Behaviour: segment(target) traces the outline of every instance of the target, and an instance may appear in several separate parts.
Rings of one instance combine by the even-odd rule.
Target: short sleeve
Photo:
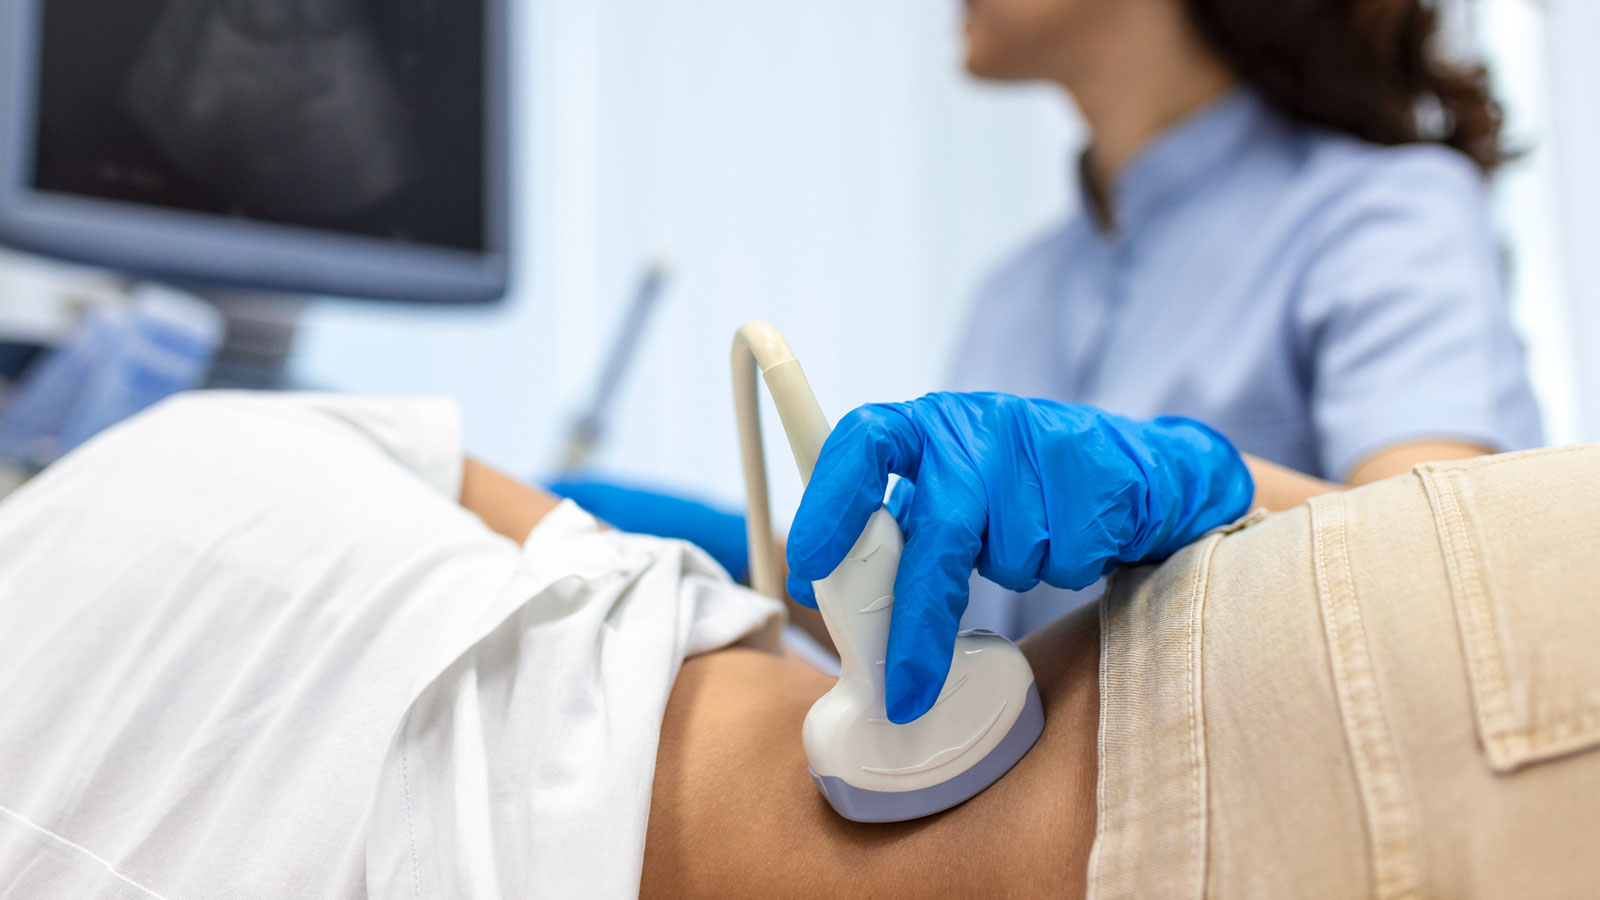
[[[1414,440],[1460,440],[1503,451],[1535,446],[1543,441],[1538,409],[1527,378],[1523,351],[1511,320],[1490,213],[1481,177],[1466,159],[1440,147],[1379,149],[1380,160],[1328,205],[1298,301],[1296,322],[1309,380],[1312,423],[1317,434],[1323,474],[1343,481],[1362,460],[1388,447]]]

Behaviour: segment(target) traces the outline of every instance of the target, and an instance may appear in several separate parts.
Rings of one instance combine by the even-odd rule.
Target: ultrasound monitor
[[[0,241],[28,250],[187,284],[442,303],[487,302],[504,295],[508,269],[507,0],[5,0],[0,3]]]

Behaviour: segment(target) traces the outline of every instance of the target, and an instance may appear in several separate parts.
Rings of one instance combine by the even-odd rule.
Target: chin
[[[1020,54],[1008,51],[1004,41],[994,41],[969,22],[964,29],[965,43],[965,69],[973,77],[984,80],[1001,81],[1015,81],[1026,80],[1032,76],[1021,63]]]
[[[965,69],[968,75],[979,80],[1003,80],[992,66],[986,65],[986,61],[968,55],[965,61]]]
[[[991,79],[996,77],[995,73],[996,69],[994,54],[986,51],[980,42],[974,40],[969,27],[966,37],[966,46],[964,58],[964,67],[969,75],[981,79]]]
[[[977,52],[970,49],[965,56],[965,70],[973,77],[981,80],[1006,82],[1028,80],[1031,76],[1020,70],[1014,61],[997,55]]]

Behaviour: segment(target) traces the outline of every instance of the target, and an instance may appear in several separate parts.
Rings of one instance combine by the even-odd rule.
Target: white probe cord
[[[751,322],[741,327],[735,335],[732,352],[734,397],[748,505],[747,530],[752,587],[758,592],[781,599],[785,596],[777,545],[773,534],[756,375],[759,367],[785,429],[804,485],[808,483],[823,445],[831,429],[791,349],[775,327],[765,322]]]

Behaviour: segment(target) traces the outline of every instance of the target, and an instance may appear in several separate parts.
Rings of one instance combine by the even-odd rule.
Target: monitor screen
[[[47,0],[43,9],[33,186],[40,190],[470,250],[484,250],[482,9],[476,2],[403,2],[368,0]]]
[[[509,277],[509,0],[0,0],[0,242],[36,252],[189,284],[440,303],[489,302],[503,297]]]

